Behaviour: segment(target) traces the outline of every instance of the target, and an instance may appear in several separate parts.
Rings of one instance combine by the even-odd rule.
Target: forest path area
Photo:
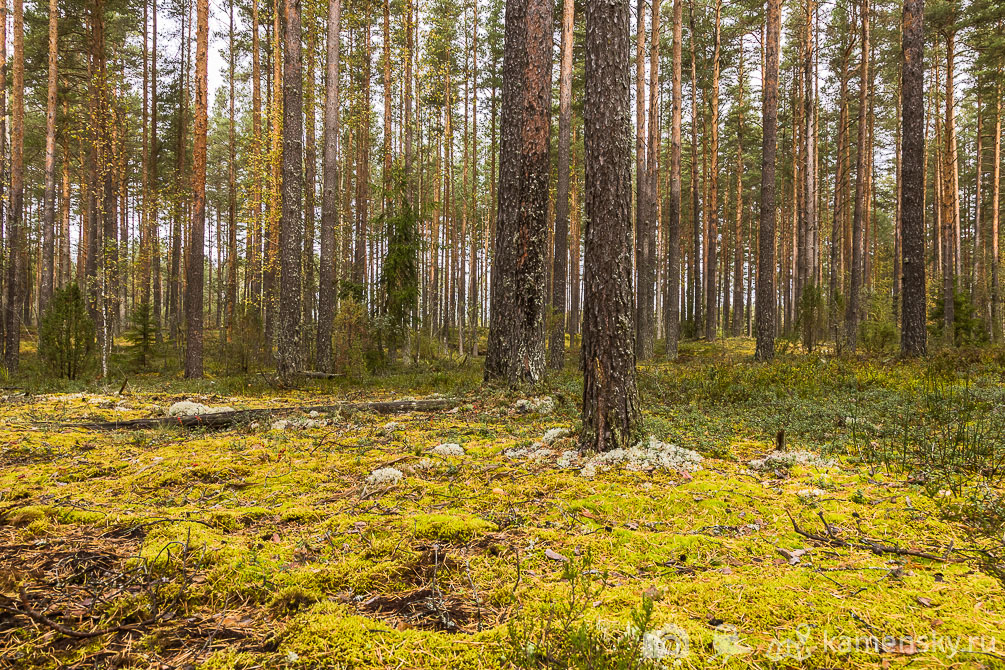
[[[924,399],[939,386],[970,389],[980,402],[998,403],[1000,365],[989,353],[917,364],[801,356],[762,366],[748,362],[749,342],[687,346],[680,362],[639,368],[646,439],[638,449],[604,459],[575,454],[577,375],[570,368],[541,388],[523,395],[472,386],[465,370],[407,389],[365,393],[327,382],[297,393],[256,396],[136,392],[31,394],[7,390],[0,415],[0,667],[421,668],[505,667],[528,642],[558,655],[558,631],[546,628],[562,609],[616,641],[645,600],[652,602],[648,654],[667,667],[960,667],[999,664],[994,638],[1005,628],[1005,596],[978,549],[994,549],[964,520],[977,490],[997,492],[992,477],[933,479],[898,446],[902,419],[929,426]],[[435,396],[433,389],[460,402],[455,410],[388,416],[367,412],[286,416],[215,431],[174,428],[109,432],[55,428],[52,423],[162,416],[177,400],[240,408]],[[981,443],[998,448],[989,428]]]

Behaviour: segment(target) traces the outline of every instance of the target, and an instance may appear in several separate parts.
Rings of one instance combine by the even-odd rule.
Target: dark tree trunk
[[[572,59],[574,16],[574,0],[564,0],[563,6],[559,95],[559,126],[558,171],[556,201],[552,303],[551,326],[548,366],[553,369],[562,369],[564,365],[565,341],[566,285],[568,266],[568,238],[569,216],[572,73]]]
[[[585,278],[582,361],[584,380],[581,447],[588,451],[606,451],[631,445],[636,437],[639,415],[635,370],[632,287],[631,164],[629,21],[628,0],[586,0],[586,58],[584,95],[586,206]]]
[[[206,209],[206,174],[208,118],[208,40],[209,36],[208,19],[209,9],[208,0],[197,0],[197,29],[193,166],[192,187],[193,191],[192,220],[186,267],[186,282],[185,311],[187,334],[185,364],[185,377],[190,378],[201,378],[203,374],[204,253],[204,244]]]
[[[329,0],[326,43],[326,89],[324,117],[322,207],[320,236],[319,301],[317,335],[317,368],[322,371],[330,371],[332,364],[332,332],[336,300],[337,263],[336,232],[339,226],[338,186],[339,180],[338,161],[339,111],[339,49],[341,0]]]
[[[781,0],[767,0],[765,58],[762,112],[762,168],[758,255],[757,297],[756,301],[757,319],[757,332],[756,359],[762,361],[770,360],[774,357],[775,313],[776,301],[774,285],[775,265],[775,230],[776,204],[775,162],[776,153],[779,55]]]
[[[925,229],[924,222],[924,168],[925,158],[924,133],[924,0],[905,0],[903,8],[902,35],[902,140],[901,144],[902,184],[902,309],[903,318],[901,350],[905,356],[920,356],[926,353],[926,325]]]
[[[502,378],[511,384],[536,383],[542,376],[545,360],[544,335],[544,312],[546,297],[547,212],[549,195],[549,121],[552,61],[552,3],[548,0],[508,0],[506,7],[498,208],[494,248],[494,271],[492,275],[490,331],[485,366],[485,379]]]
[[[300,2],[296,0],[284,0],[283,64],[282,185],[281,221],[279,234],[280,264],[280,303],[278,307],[277,354],[277,370],[281,378],[287,378],[301,368],[300,335],[302,311],[301,279],[302,266],[303,119]]]

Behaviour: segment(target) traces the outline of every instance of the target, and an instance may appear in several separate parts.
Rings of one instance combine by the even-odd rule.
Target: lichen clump
[[[455,443],[446,443],[435,446],[431,451],[433,454],[445,457],[459,457],[465,454],[464,448]]]
[[[385,467],[374,470],[367,478],[366,483],[372,486],[378,486],[393,485],[399,483],[403,478],[403,473],[395,467]]]
[[[647,442],[643,441],[628,449],[617,449],[598,454],[587,461],[583,466],[581,473],[584,477],[593,477],[599,472],[607,471],[619,466],[630,471],[642,472],[663,471],[685,473],[695,472],[701,469],[704,458],[697,452],[671,444],[662,442],[651,436]]]
[[[168,411],[168,417],[206,416],[204,415],[235,411],[231,406],[219,406],[215,407],[191,401],[180,401],[171,405]]]

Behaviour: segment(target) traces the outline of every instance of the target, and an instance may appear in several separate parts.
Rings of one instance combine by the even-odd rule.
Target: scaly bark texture
[[[762,361],[772,360],[774,353],[775,321],[776,301],[774,284],[775,266],[775,248],[776,186],[775,185],[779,58],[781,0],[767,0],[764,78],[762,98],[762,168],[760,214],[758,249],[758,271],[756,305],[757,316],[756,359]]]
[[[203,342],[204,244],[206,209],[206,175],[208,115],[208,19],[209,9],[208,0],[197,0],[197,30],[192,188],[193,192],[192,220],[186,268],[186,281],[185,310],[187,334],[185,364],[185,377],[190,378],[200,378],[203,374]]]
[[[490,328],[485,366],[485,379],[502,378],[512,385],[537,382],[541,378],[545,364],[544,325],[548,193],[549,170],[549,121],[552,61],[552,3],[547,0],[509,0],[506,5],[498,202],[492,274]]]
[[[329,0],[326,42],[326,89],[323,128],[323,151],[322,204],[320,236],[319,294],[316,357],[316,367],[322,371],[330,371],[332,367],[332,332],[336,301],[337,262],[336,231],[339,226],[338,185],[339,181],[338,156],[339,112],[339,50],[341,7],[341,0]]]
[[[564,365],[567,273],[568,269],[568,238],[569,216],[571,120],[573,28],[574,20],[574,0],[564,0],[563,6],[559,90],[559,132],[557,189],[556,193],[551,332],[549,347],[548,366],[553,369],[562,369]]]
[[[902,23],[902,109],[902,208],[902,329],[901,352],[907,356],[920,356],[926,354],[926,307],[924,181],[925,151],[924,142],[924,0],[904,0]]]
[[[301,277],[302,273],[302,202],[303,180],[303,99],[302,86],[300,0],[284,0],[284,8],[282,172],[281,217],[279,235],[280,257],[280,303],[278,307],[277,354],[277,371],[281,378],[288,378],[301,368],[300,333],[302,318]]]
[[[582,365],[584,374],[581,448],[588,451],[606,451],[631,445],[636,437],[639,415],[635,368],[632,286],[631,159],[629,21],[628,0],[586,0],[584,139],[586,231],[584,282]]]

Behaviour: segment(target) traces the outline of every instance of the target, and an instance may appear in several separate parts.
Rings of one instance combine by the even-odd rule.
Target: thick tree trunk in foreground
[[[572,74],[572,61],[574,10],[574,0],[564,0],[563,6],[559,92],[559,126],[558,169],[556,201],[551,328],[549,348],[548,367],[561,370],[564,366],[566,299],[566,282],[568,267],[568,239],[569,217]]]
[[[629,43],[629,0],[586,0],[585,134],[586,226],[582,367],[584,374],[582,416],[583,432],[581,447],[586,450],[606,451],[632,445],[639,421],[638,397],[636,385],[631,277],[632,272],[631,215],[631,153]]]
[[[775,184],[778,88],[781,0],[767,0],[765,57],[762,114],[762,168],[758,255],[757,297],[756,301],[757,329],[756,359],[762,361],[770,360],[774,357],[775,313],[776,301],[774,285],[775,265],[775,210],[776,188]]]
[[[549,119],[551,84],[552,3],[548,0],[509,0],[506,5],[498,211],[495,235],[494,256],[495,265],[492,275],[490,329],[485,367],[485,379],[502,378],[513,384],[538,382],[543,372],[544,362],[545,256],[548,236],[547,221],[549,166]]]
[[[206,208],[206,175],[208,116],[208,17],[209,9],[208,0],[197,0],[197,32],[193,166],[192,187],[193,191],[192,220],[186,268],[186,281],[185,310],[187,334],[185,364],[185,377],[190,378],[200,378],[203,374],[203,321],[204,243]]]
[[[924,167],[925,161],[924,130],[924,0],[905,0],[903,8],[902,31],[902,139],[901,149],[902,177],[902,259],[903,275],[902,298],[902,331],[901,352],[907,356],[920,356],[926,353],[927,322],[926,309],[924,196]]]
[[[300,335],[302,316],[301,277],[302,273],[302,245],[303,133],[303,119],[300,0],[285,0],[284,33],[282,157],[282,187],[281,218],[279,235],[280,255],[280,302],[278,310],[277,351],[277,370],[281,378],[287,378],[301,368]]]

